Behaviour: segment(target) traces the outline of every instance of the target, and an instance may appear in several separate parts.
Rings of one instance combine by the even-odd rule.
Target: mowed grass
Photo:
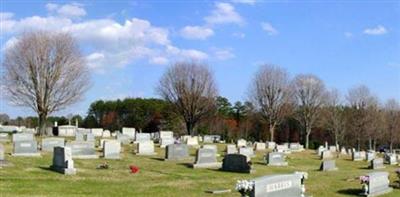
[[[68,176],[49,170],[49,167],[52,163],[52,153],[43,153],[40,158],[18,157],[13,157],[9,154],[12,150],[12,143],[6,143],[6,159],[14,165],[0,169],[0,197],[13,196],[116,196],[220,196],[241,196],[234,189],[237,179],[249,179],[270,174],[289,173],[296,171],[305,171],[309,173],[309,177],[306,181],[307,193],[315,197],[350,196],[355,196],[361,192],[358,177],[372,171],[367,169],[368,165],[367,161],[352,162],[349,157],[342,157],[336,160],[338,171],[330,172],[317,171],[321,162],[313,150],[288,155],[289,167],[269,167],[263,164],[263,157],[266,152],[257,152],[257,156],[252,159],[253,165],[256,172],[251,174],[232,173],[209,169],[193,169],[187,166],[194,161],[195,149],[191,149],[192,159],[178,162],[164,161],[164,149],[156,148],[158,155],[154,156],[137,156],[133,154],[133,145],[124,146],[124,152],[121,160],[107,160],[111,169],[103,170],[96,169],[97,165],[103,163],[106,159],[83,160],[74,159],[77,174],[73,176]],[[392,185],[397,178],[394,172],[397,166],[387,166],[382,170],[390,172]],[[219,195],[206,193],[207,190],[215,190],[218,189],[231,189],[232,193],[218,194]],[[130,174],[129,165],[135,165],[140,168],[140,172],[136,174]],[[395,188],[392,193],[382,196],[389,197],[400,196],[400,190]],[[217,144],[221,155],[225,149],[225,145]],[[101,154],[99,149],[97,154]]]

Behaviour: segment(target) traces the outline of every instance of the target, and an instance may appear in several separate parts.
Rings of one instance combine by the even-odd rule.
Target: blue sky
[[[71,113],[85,115],[90,103],[98,99],[112,99],[128,97],[158,97],[154,90],[161,75],[172,62],[185,59],[196,59],[208,63],[214,72],[220,95],[227,97],[230,101],[245,100],[248,86],[259,65],[266,63],[279,65],[287,69],[292,76],[302,73],[311,73],[320,77],[328,88],[337,88],[344,96],[348,89],[365,83],[381,101],[391,98],[400,99],[400,1],[369,1],[365,3],[358,1],[264,1],[244,0],[222,1],[124,1],[48,1],[6,0],[1,2],[1,38],[1,57],[7,48],[12,46],[20,32],[33,29],[68,31],[77,39],[91,69],[92,86],[85,96],[84,100],[55,115],[64,115]],[[7,100],[1,99],[0,112],[15,116],[33,115],[32,111],[10,105]]]

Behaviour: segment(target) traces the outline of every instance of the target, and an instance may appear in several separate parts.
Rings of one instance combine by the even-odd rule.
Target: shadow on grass
[[[362,190],[360,189],[342,189],[344,190],[340,190],[336,193],[350,195],[359,196],[360,193],[362,193]]]
[[[178,163],[178,165],[180,165],[184,166],[188,168],[194,168],[192,166],[194,165],[191,163]]]
[[[154,157],[149,159],[160,161],[164,161],[164,158],[158,158]]]
[[[370,170],[372,169],[368,166],[369,167],[361,167],[357,169],[366,170]]]
[[[46,171],[58,174],[59,173],[53,170],[49,167],[39,166],[40,169]]]

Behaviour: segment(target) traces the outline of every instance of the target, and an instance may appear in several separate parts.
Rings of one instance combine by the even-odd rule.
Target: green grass
[[[52,154],[48,153],[39,158],[19,157],[12,157],[8,154],[13,150],[9,142],[6,146],[6,159],[14,165],[0,169],[0,197],[13,196],[186,196],[239,196],[234,187],[238,179],[249,179],[265,175],[283,173],[291,173],[295,171],[306,171],[310,174],[306,184],[307,193],[315,197],[350,196],[355,196],[361,187],[358,177],[372,171],[366,168],[369,164],[364,161],[356,162],[350,161],[348,157],[337,159],[337,166],[340,170],[333,172],[318,172],[320,161],[314,151],[307,151],[299,153],[293,153],[288,156],[289,167],[269,167],[262,164],[264,152],[257,152],[257,157],[252,159],[256,172],[252,174],[231,173],[208,169],[193,169],[186,166],[192,160],[180,162],[162,161],[164,150],[157,148],[158,156],[137,156],[133,154],[133,145],[124,146],[123,160],[108,160],[111,169],[105,170],[97,170],[96,166],[105,161],[104,159],[86,160],[74,159],[77,175],[67,176],[48,170],[52,162]],[[216,195],[205,193],[205,190],[232,189],[231,193]],[[391,184],[397,179],[394,172],[397,166],[386,166],[384,170],[390,172]],[[128,166],[132,164],[139,166],[140,172],[136,174],[130,174]],[[393,192],[383,196],[388,197],[400,196],[400,190],[395,188]],[[225,145],[217,145],[222,156],[225,149]],[[195,149],[191,149],[191,154],[194,158]]]

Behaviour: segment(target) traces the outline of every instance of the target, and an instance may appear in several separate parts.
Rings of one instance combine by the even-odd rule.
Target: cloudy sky
[[[160,76],[172,62],[181,60],[194,59],[208,63],[214,71],[220,94],[233,101],[246,100],[246,94],[249,83],[258,66],[266,63],[278,65],[286,68],[292,76],[302,73],[311,73],[320,77],[329,88],[336,87],[345,95],[348,89],[358,85],[365,84],[383,101],[389,98],[400,99],[400,1],[369,1],[365,3],[357,1],[279,1],[234,0],[230,1],[190,1],[170,0],[130,1],[126,0],[108,1],[51,1],[5,0],[0,3],[1,34],[1,61],[7,47],[12,47],[20,32],[38,29],[64,31],[70,32],[78,41],[92,72],[92,86],[85,96],[83,101],[56,115],[64,115],[70,113],[85,115],[90,103],[98,99],[112,99],[130,97],[158,97],[154,90]],[[10,105],[7,101],[1,99],[0,112],[8,114],[13,117],[31,115],[32,111]]]

